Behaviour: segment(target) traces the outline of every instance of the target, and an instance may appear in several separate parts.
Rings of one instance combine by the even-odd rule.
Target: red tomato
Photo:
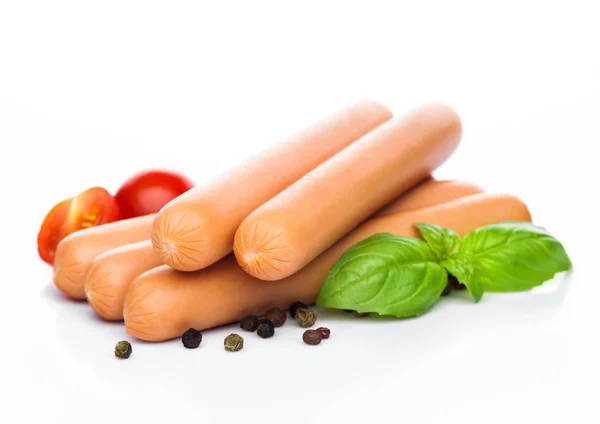
[[[115,196],[120,208],[123,219],[147,215],[157,212],[166,204],[183,193],[194,187],[194,184],[188,179],[182,175],[168,171],[154,170],[139,173],[133,176],[122,185]]]
[[[86,190],[73,198],[64,200],[55,206],[47,215],[43,222],[38,235],[38,252],[40,256],[46,263],[53,265],[56,248],[61,240],[75,231],[119,220],[120,214],[118,206],[114,198],[103,188],[96,187]]]
[[[48,264],[53,265],[56,247],[61,238],[61,228],[68,214],[71,201],[71,199],[67,199],[54,206],[46,216],[39,231],[37,241],[39,256]]]
[[[87,190],[74,197],[71,202],[68,215],[62,227],[63,238],[72,233],[79,230],[116,221],[121,219],[119,207],[114,197],[103,188],[95,187]]]

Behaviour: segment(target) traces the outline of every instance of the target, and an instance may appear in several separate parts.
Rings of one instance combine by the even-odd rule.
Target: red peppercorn
[[[323,339],[329,339],[330,335],[330,329],[325,327],[320,327],[316,330],[320,332]]]
[[[453,286],[451,282],[449,280],[445,287],[442,293],[441,292],[441,296],[447,296],[452,292]]]
[[[271,308],[263,317],[269,320],[273,323],[274,327],[280,327],[286,322],[287,316],[285,312],[278,308]]]
[[[319,345],[322,339],[322,335],[320,331],[316,330],[308,330],[303,333],[303,340],[306,344],[313,345]]]
[[[462,290],[466,289],[466,286],[464,284],[460,283],[458,279],[455,277],[450,275],[449,282],[452,286],[453,289],[458,290]]]
[[[248,331],[252,332],[256,330],[258,325],[258,317],[254,315],[249,315],[242,319],[240,323],[240,328],[246,331]]]

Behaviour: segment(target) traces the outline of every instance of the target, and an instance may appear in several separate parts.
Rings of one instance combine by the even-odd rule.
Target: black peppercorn
[[[258,325],[258,317],[254,315],[249,315],[242,319],[240,323],[240,328],[246,331],[248,331],[252,332],[256,330]]]
[[[320,332],[323,339],[329,339],[330,335],[330,329],[329,329],[325,327],[320,327],[316,330]]]
[[[257,333],[260,337],[265,338],[269,338],[273,336],[274,334],[274,326],[273,324],[270,320],[263,318],[258,321]]]
[[[243,346],[244,341],[242,337],[237,334],[231,334],[225,338],[224,341],[224,346],[225,350],[232,352],[235,352],[240,350],[244,347]]]
[[[198,348],[202,340],[202,333],[199,331],[191,328],[182,334],[182,342],[185,347],[189,349],[193,349]]]
[[[313,345],[317,345],[321,342],[322,338],[322,335],[320,331],[316,330],[308,330],[304,332],[303,336],[303,340],[306,344]]]
[[[317,318],[315,312],[306,308],[302,308],[297,310],[295,318],[301,327],[306,328],[311,327],[315,323]]]
[[[127,341],[120,341],[116,344],[114,352],[115,356],[121,359],[125,359],[129,358],[132,352],[132,348],[131,344]]]
[[[294,302],[289,308],[289,312],[291,317],[294,318],[296,317],[296,312],[300,309],[307,309],[308,307],[307,305],[301,302]]]
[[[278,308],[273,308],[268,310],[264,317],[265,318],[269,320],[273,323],[274,327],[280,327],[286,322],[287,316],[285,312]]]

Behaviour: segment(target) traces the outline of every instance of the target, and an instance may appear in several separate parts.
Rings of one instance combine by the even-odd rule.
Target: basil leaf
[[[444,260],[453,255],[458,253],[461,245],[461,241],[458,235],[454,231],[437,225],[424,223],[418,223],[420,224],[415,224],[421,235],[440,260]]]
[[[448,278],[446,270],[439,264],[436,255],[426,243],[416,238],[401,237],[386,233],[380,233],[358,243],[347,251],[333,267],[322,287],[316,303],[319,307],[354,310],[360,313],[377,313],[381,315],[392,315],[398,317],[408,317],[422,314],[432,307],[439,298],[447,283]]]
[[[487,291],[507,292],[528,290],[539,285],[548,280],[553,278],[556,273],[566,271],[571,268],[572,264],[561,243],[553,237],[543,228],[527,222],[506,222],[482,227],[468,234],[463,238],[459,256],[463,267],[472,267],[468,279],[461,282],[469,287],[468,282],[474,287],[473,274],[478,278],[478,283]],[[447,268],[451,273],[459,265],[453,264]]]
[[[473,299],[476,303],[480,301],[484,292],[484,288],[480,276],[479,270],[468,261],[461,258],[451,258],[441,262],[441,265],[451,274],[458,279],[458,281],[466,286]]]

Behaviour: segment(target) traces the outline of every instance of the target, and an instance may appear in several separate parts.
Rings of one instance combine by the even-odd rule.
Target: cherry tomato
[[[55,250],[61,238],[61,232],[62,226],[68,214],[71,201],[71,199],[66,199],[54,206],[46,216],[39,231],[37,241],[39,256],[48,264],[53,265]]]
[[[95,187],[87,190],[74,197],[71,202],[68,215],[63,224],[62,231],[63,238],[76,231],[116,221],[121,219],[120,210],[115,198],[103,188],[99,187]]]
[[[123,219],[147,215],[157,212],[166,204],[183,193],[194,187],[194,184],[188,179],[182,175],[169,171],[151,170],[136,174],[124,183],[117,192],[115,196],[120,208]]]
[[[47,215],[43,222],[38,235],[38,252],[40,256],[46,263],[53,265],[55,252],[58,244],[64,238],[75,231],[119,220],[120,214],[116,200],[104,188],[94,187],[83,192],[73,198],[64,200],[55,206]]]

